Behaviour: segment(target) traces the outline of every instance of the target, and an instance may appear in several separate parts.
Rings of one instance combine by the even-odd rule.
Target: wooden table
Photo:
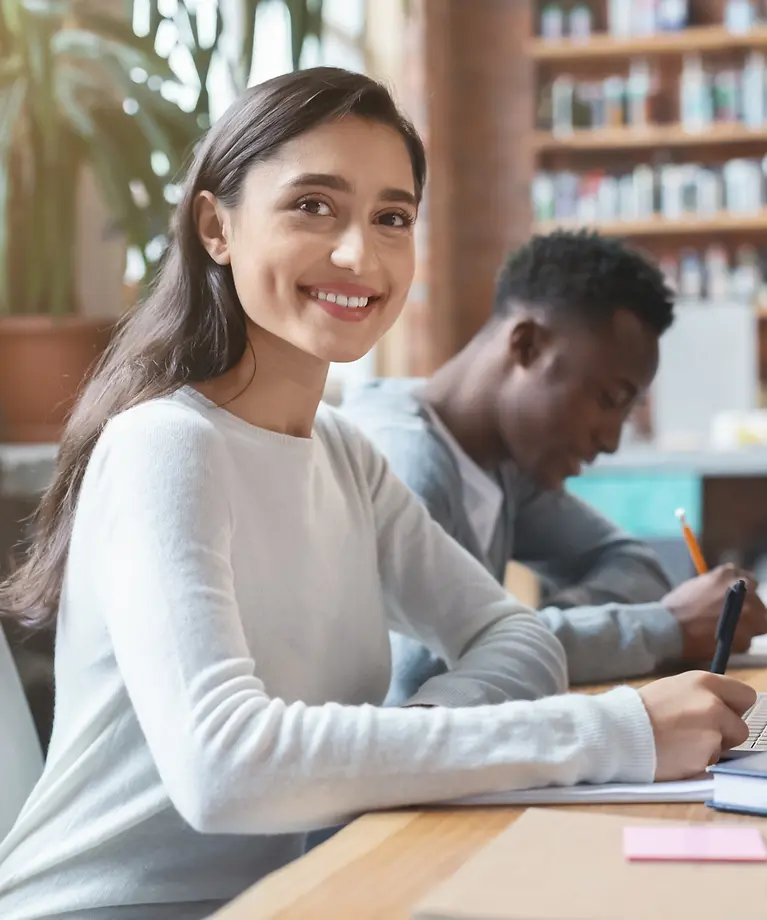
[[[432,887],[449,876],[473,854],[522,814],[523,808],[497,807],[390,812],[365,815],[299,860],[263,880],[217,914],[210,920],[339,920],[409,920],[412,908]],[[717,813],[702,804],[608,805],[588,807],[609,813],[684,820],[733,821],[755,819]],[[735,674],[758,690],[767,691],[767,670],[740,671]],[[605,688],[595,686],[588,691],[595,692]]]

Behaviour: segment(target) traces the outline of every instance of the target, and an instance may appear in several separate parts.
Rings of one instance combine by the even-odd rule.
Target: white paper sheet
[[[713,780],[709,778],[688,781],[641,784],[580,785],[569,787],[552,787],[487,794],[459,799],[444,803],[452,806],[477,805],[519,805],[624,803],[705,802],[713,797]]]
[[[728,663],[728,669],[743,668],[754,668],[767,667],[767,634],[753,638],[749,651],[745,653],[731,654]]]

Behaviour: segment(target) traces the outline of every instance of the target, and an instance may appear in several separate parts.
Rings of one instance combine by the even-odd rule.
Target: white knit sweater
[[[600,697],[553,695],[566,690],[565,656],[557,640],[436,525],[362,436],[333,410],[321,407],[312,439],[295,439],[252,427],[190,390],[127,411],[109,423],[93,454],[79,500],[60,611],[56,655],[56,717],[45,773],[0,850],[0,915],[3,919],[198,920],[301,852],[304,832],[370,810],[516,787],[589,781],[650,781],[654,771],[654,747],[650,723],[638,694],[624,687]],[[388,627],[419,638],[450,663],[453,670],[426,683],[416,698],[437,708],[379,709],[390,678]]]

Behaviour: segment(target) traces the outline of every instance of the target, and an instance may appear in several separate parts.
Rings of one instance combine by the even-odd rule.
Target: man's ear
[[[529,368],[540,358],[550,339],[550,331],[535,319],[531,317],[524,317],[513,322],[509,330],[508,337],[509,356],[514,364],[523,368]]]
[[[208,191],[201,191],[197,196],[194,203],[194,217],[196,230],[203,246],[213,260],[220,265],[230,264],[230,258],[228,237],[229,233],[229,223],[226,212],[212,193]]]

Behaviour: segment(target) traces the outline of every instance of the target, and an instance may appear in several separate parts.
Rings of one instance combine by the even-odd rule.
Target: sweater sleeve
[[[564,608],[615,603],[626,605],[657,602],[670,590],[671,585],[658,557],[645,543],[631,537],[579,498],[566,491],[543,491],[526,482],[520,488],[519,508],[514,522],[515,558],[535,569],[541,577],[544,603],[548,606]]]
[[[681,658],[682,636],[678,622],[659,601],[670,589],[670,583],[658,559],[648,546],[624,533],[587,504],[566,491],[545,493],[526,482],[520,489],[519,511],[515,523],[515,540],[518,559],[529,564],[540,574],[544,607],[540,615],[566,648],[571,681],[576,683],[624,678],[650,673],[663,664]]]
[[[385,458],[367,442],[360,444],[372,493],[379,548],[379,568],[393,630],[421,642],[449,668],[426,681],[414,697],[416,702],[457,706],[502,702],[511,699],[535,699],[566,691],[568,683],[566,661],[561,644],[535,613],[508,594],[476,559],[447,534],[411,490],[392,473]]]
[[[233,521],[229,456],[222,435],[205,420],[182,410],[158,418],[148,409],[127,413],[110,423],[97,446],[83,488],[98,509],[94,577],[119,671],[167,795],[182,817],[198,831],[210,833],[281,833],[326,825],[369,810],[430,802],[503,789],[581,782],[650,781],[654,773],[654,747],[650,724],[639,695],[623,687],[602,696],[563,696],[491,706],[390,709],[336,704],[312,705],[270,697],[258,675],[243,632],[231,564]],[[387,580],[401,579],[407,599],[434,611],[447,590],[438,582],[452,564],[460,565],[469,585],[462,587],[451,577],[447,585],[483,605],[487,634],[506,618],[507,606],[464,561],[434,543],[433,531],[403,502],[398,488],[384,479],[377,489],[382,539],[425,540],[426,577],[418,580],[412,565],[403,560],[388,565]],[[543,640],[528,614],[519,613],[520,635],[537,638],[545,669],[562,680],[560,652],[554,640]],[[451,658],[461,658],[462,646],[477,642],[471,629],[435,629]]]
[[[677,620],[659,603],[625,605],[614,604],[576,607],[572,609],[562,610],[555,607],[547,607],[539,611],[539,616],[559,639],[566,651],[570,680],[572,685],[631,678],[651,673],[667,662],[682,659],[682,640]]]

